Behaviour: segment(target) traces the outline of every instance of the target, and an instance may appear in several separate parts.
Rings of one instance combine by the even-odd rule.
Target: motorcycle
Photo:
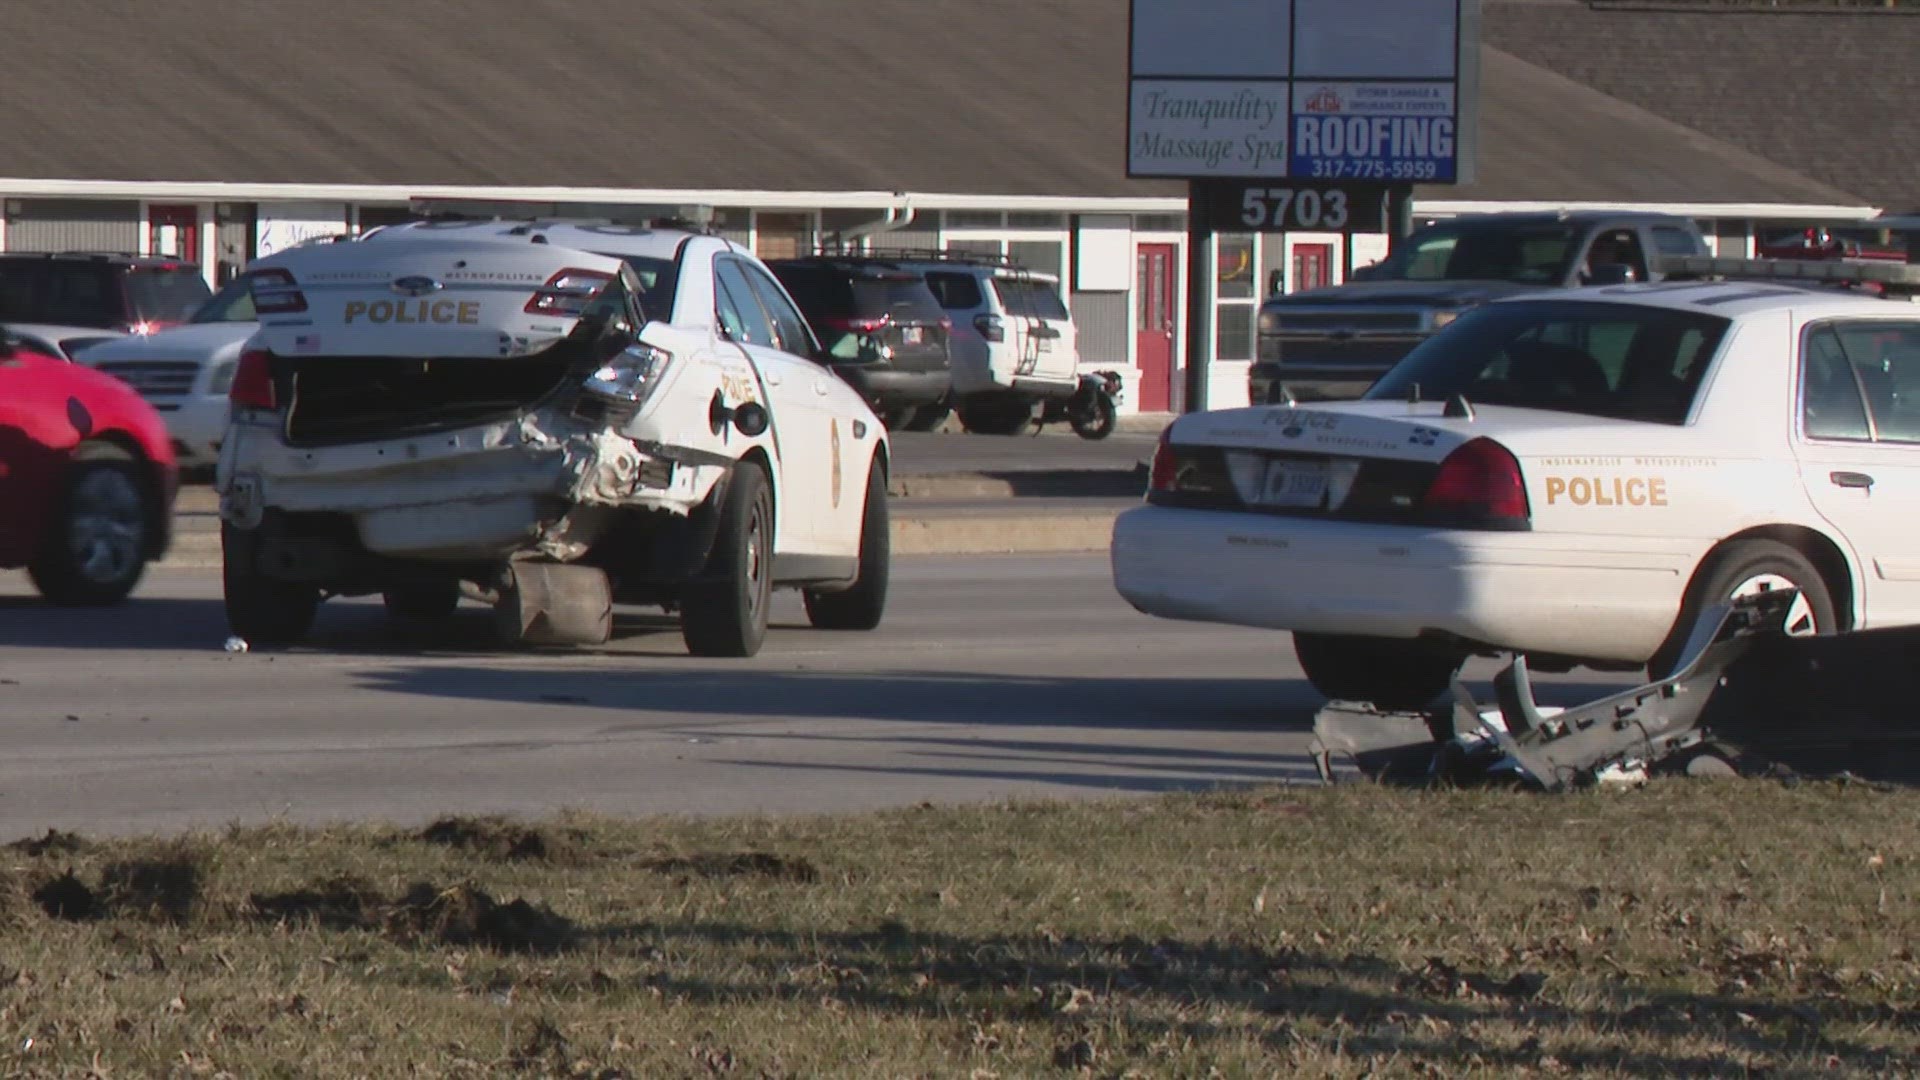
[[[1100,440],[1110,435],[1116,427],[1119,403],[1123,400],[1123,380],[1117,372],[1108,369],[1080,375],[1075,393],[1066,400],[1045,403],[1035,429],[1046,424],[1067,421],[1078,436],[1090,440]]]

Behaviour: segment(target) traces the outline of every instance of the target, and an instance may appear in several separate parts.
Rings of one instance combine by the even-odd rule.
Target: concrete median
[[[1116,515],[1138,501],[1145,479],[1132,472],[1090,470],[1085,472],[981,473],[897,476],[890,483],[893,551],[902,555],[1061,553],[1106,551]],[[219,567],[221,559],[216,497],[209,488],[196,485],[183,488],[176,506],[174,543],[162,567],[187,569]]]

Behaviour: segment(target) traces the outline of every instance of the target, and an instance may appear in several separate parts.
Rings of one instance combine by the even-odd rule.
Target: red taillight
[[[1170,431],[1163,431],[1156,448],[1150,470],[1149,490],[1156,492],[1170,492],[1174,490],[1178,473],[1176,457],[1170,442]]]
[[[308,310],[307,302],[291,272],[281,269],[267,269],[254,272],[249,284],[257,315],[268,315],[302,313]]]
[[[570,268],[555,273],[527,303],[524,309],[526,314],[566,317],[576,317],[583,313],[591,301],[612,279],[613,275],[608,272]]]
[[[1422,506],[1430,516],[1479,522],[1525,522],[1529,516],[1529,507],[1519,463],[1512,453],[1493,440],[1481,436],[1453,450],[1442,462],[1425,495]]]
[[[264,350],[249,350],[242,353],[229,390],[230,405],[241,407],[268,409],[276,409],[276,398],[271,369],[272,354]]]
[[[837,318],[823,320],[832,328],[862,334],[875,334],[890,322],[886,316],[874,318]]]
[[[1000,342],[1004,340],[1004,330],[1002,321],[997,315],[983,314],[975,317],[973,322],[976,329],[987,342]]]

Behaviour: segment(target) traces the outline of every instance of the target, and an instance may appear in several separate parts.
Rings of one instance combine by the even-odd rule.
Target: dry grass
[[[1640,791],[1544,798],[1504,792],[1277,791],[1082,805],[1022,804],[819,820],[442,822],[427,830],[269,828],[147,841],[57,839],[0,854],[0,1069],[13,1076],[1037,1076],[1672,1074],[1899,1075],[1920,1063],[1920,794],[1859,785],[1671,782]]]

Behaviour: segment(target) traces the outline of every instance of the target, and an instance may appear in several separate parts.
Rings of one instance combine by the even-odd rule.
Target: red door
[[[1293,249],[1293,290],[1304,290],[1325,287],[1331,283],[1332,244],[1296,244]]]
[[[197,207],[190,205],[154,205],[149,207],[149,253],[158,256],[169,256],[197,264],[201,259]]]
[[[1140,244],[1137,250],[1137,289],[1136,362],[1141,372],[1137,401],[1141,412],[1167,412],[1171,406],[1175,312],[1175,246],[1170,244]]]

